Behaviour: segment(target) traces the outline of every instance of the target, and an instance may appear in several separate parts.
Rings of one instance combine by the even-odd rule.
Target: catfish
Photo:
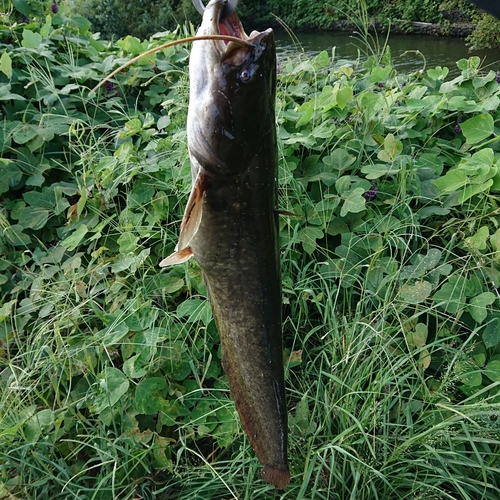
[[[196,35],[229,35],[241,39],[242,43],[219,40],[200,40],[193,43],[189,60],[190,94],[187,123],[187,135],[192,174],[192,188],[181,223],[179,239],[174,253],[160,263],[161,267],[182,263],[193,256],[202,270],[222,346],[222,365],[228,378],[231,393],[243,427],[259,461],[263,464],[262,477],[278,489],[286,488],[290,480],[287,456],[287,412],[285,396],[282,337],[280,256],[278,239],[277,182],[278,170],[275,113],[276,71],[276,53],[273,29],[247,35],[235,11],[235,1],[211,0],[203,12],[203,21]]]

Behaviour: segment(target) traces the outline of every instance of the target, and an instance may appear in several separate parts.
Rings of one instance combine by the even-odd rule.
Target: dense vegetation
[[[195,262],[160,271],[158,261],[173,250],[191,180],[185,133],[188,48],[166,49],[131,66],[95,93],[90,89],[127,59],[182,34],[165,34],[143,42],[129,36],[114,43],[97,40],[85,19],[56,13],[39,23],[1,26],[0,95],[3,120],[0,132],[0,498],[75,499],[147,498],[168,499],[276,498],[272,488],[259,479],[260,468],[241,430],[220,363],[219,341],[200,272]],[[363,63],[340,62],[324,51],[311,61],[281,61],[277,102],[281,207],[298,215],[280,220],[284,300],[284,332],[292,482],[282,499],[498,499],[500,492],[500,208],[499,135],[500,74],[481,71],[477,57],[457,62],[462,74],[450,81],[447,68],[435,68],[405,76],[392,69],[390,48],[371,48],[359,42],[367,51]]]
[[[131,35],[141,38],[146,38],[155,33],[175,29],[177,25],[185,24],[186,20],[198,23],[200,17],[192,4],[191,0],[144,0],[140,1],[118,0],[62,0],[61,4],[71,13],[83,15],[91,21],[93,32],[102,32],[102,35],[108,38],[112,37],[117,38]]]
[[[364,5],[371,20],[387,25],[395,22],[403,29],[412,30],[411,21],[438,23],[446,27],[452,22],[472,22],[478,27],[469,38],[469,43],[477,47],[494,47],[500,45],[500,23],[491,16],[478,11],[468,0],[425,0],[418,2],[407,0],[392,2],[381,0],[367,0],[352,2],[344,0],[243,0],[239,6],[239,12],[245,22],[258,23],[265,26],[285,24],[292,29],[326,29],[334,27],[338,21],[351,21],[356,15],[359,2]],[[190,0],[143,0],[139,2],[131,2],[127,0],[60,0],[70,13],[83,15],[91,20],[93,32],[99,31],[106,37],[122,37],[129,34],[142,38],[157,32],[172,29],[187,20],[197,25],[199,16],[193,8]]]

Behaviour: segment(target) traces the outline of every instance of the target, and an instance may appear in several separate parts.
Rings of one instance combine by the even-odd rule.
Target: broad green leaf
[[[469,387],[477,387],[482,385],[482,375],[481,371],[476,368],[466,372],[460,375],[460,381],[465,385]]]
[[[419,354],[418,365],[421,370],[425,370],[426,369],[430,366],[431,360],[431,355],[427,348],[421,350]]]
[[[396,174],[400,172],[400,168],[395,166],[388,162],[383,164],[378,163],[376,164],[363,166],[361,169],[362,173],[366,174],[366,178],[371,180],[379,178],[386,175],[392,175]]]
[[[478,230],[473,236],[467,237],[464,241],[467,247],[474,250],[478,251],[487,250],[487,243],[489,236],[489,230],[487,226],[481,226]]]
[[[311,417],[311,413],[309,409],[308,398],[311,396],[306,392],[301,399],[296,405],[295,415],[290,415],[290,423],[292,427],[296,428],[301,435],[305,436],[310,434],[314,432],[317,425]]]
[[[382,95],[373,93],[373,92],[366,91],[361,94],[361,106],[367,119],[373,119],[376,112],[384,106],[384,100]]]
[[[399,295],[400,299],[410,304],[414,304],[419,303],[425,301],[429,297],[432,292],[433,288],[432,284],[426,281],[417,281],[413,285],[405,284],[401,287]]]
[[[500,229],[497,229],[495,233],[494,234],[490,236],[490,242],[492,247],[495,252],[500,252]]]
[[[7,192],[11,189],[10,188],[15,186],[19,183],[23,176],[22,172],[18,167],[18,166],[8,160],[0,159],[0,169],[1,173],[0,178],[0,194]]]
[[[0,71],[3,72],[10,80],[12,77],[12,61],[7,51],[4,51],[1,56],[0,59]]]
[[[39,48],[40,44],[41,44],[43,39],[41,35],[32,31],[28,29],[24,29],[22,34],[23,38],[21,43],[23,47],[28,48],[35,49]]]
[[[476,56],[474,56],[466,59],[465,58],[461,59],[456,63],[458,68],[463,71],[470,70],[477,70],[481,62],[480,58]]]
[[[305,103],[305,104],[301,106],[300,111],[302,111],[302,114],[296,124],[297,127],[300,127],[309,123],[314,113],[314,107],[312,103]]]
[[[164,365],[167,375],[174,380],[185,380],[188,375],[192,372],[190,364],[191,357],[186,354],[186,344],[182,341],[173,341],[175,342],[170,342],[166,348],[166,352],[168,352],[168,358]]]
[[[99,331],[95,334],[96,338],[101,341],[104,345],[109,346],[117,344],[128,334],[129,328],[124,321],[117,320],[116,322]]]
[[[213,411],[211,402],[205,399],[201,399],[197,404],[190,414],[190,419],[194,424],[199,425],[206,423],[209,416]]]
[[[424,347],[426,343],[428,334],[428,330],[427,325],[421,323],[417,323],[414,330],[411,330],[405,333],[406,338],[409,346],[411,347],[420,348]]]
[[[337,165],[330,165],[326,160],[319,161],[319,155],[310,155],[302,161],[302,168],[304,175],[303,182],[309,182],[322,181],[325,185],[330,186],[334,184],[338,178]]]
[[[26,143],[38,135],[38,130],[35,126],[28,124],[24,124],[17,128],[12,135],[13,139],[16,143],[21,145]]]
[[[484,371],[485,374],[490,380],[495,381],[500,381],[500,360],[494,360],[490,361],[486,366],[485,370]]]
[[[492,348],[498,345],[500,338],[500,319],[495,318],[487,324],[483,332],[482,337],[483,342],[486,348]]]
[[[40,34],[45,38],[49,38],[49,35],[52,29],[52,15],[48,13],[45,17],[45,23],[41,26],[40,30]]]
[[[491,292],[485,292],[476,296],[471,299],[467,309],[475,321],[480,324],[486,319],[488,312],[487,307],[491,305],[495,302],[496,298],[495,294]]]
[[[124,51],[130,53],[135,56],[140,54],[144,51],[141,43],[139,39],[131,35],[127,35],[122,41],[118,41]]]
[[[72,15],[71,18],[72,23],[73,23],[77,26],[80,31],[81,32],[85,32],[91,27],[91,23],[90,22],[87,18],[80,15]]]
[[[384,149],[378,153],[378,158],[382,161],[386,162],[393,163],[395,160],[401,153],[403,149],[403,145],[401,141],[396,139],[393,134],[388,134],[384,140]]]
[[[19,219],[19,223],[23,228],[27,229],[31,229],[38,230],[44,227],[48,220],[50,213],[47,209],[39,207],[33,207],[29,206],[22,209],[20,213]]]
[[[138,133],[142,130],[143,126],[142,121],[138,118],[134,118],[125,123],[124,129],[120,132],[119,137],[122,139],[128,138]]]
[[[496,73],[493,71],[489,71],[489,73],[483,76],[477,76],[473,79],[472,83],[474,88],[476,89],[482,87],[483,87],[488,83],[496,79]]]
[[[218,423],[216,436],[218,445],[224,448],[230,445],[234,441],[235,437],[239,430],[238,427],[238,419],[236,413],[225,406],[216,411],[216,419]]]
[[[29,4],[29,0],[12,0],[12,3],[17,11],[27,17],[31,14],[31,9]]]
[[[165,293],[172,294],[183,288],[185,284],[184,278],[174,275],[166,275],[161,278],[159,285],[164,291]]]
[[[328,53],[326,50],[322,50],[317,56],[316,55],[312,61],[313,66],[317,69],[321,69],[325,67],[329,64],[330,60]]]
[[[472,113],[476,111],[482,111],[482,106],[473,100],[467,100],[465,96],[461,95],[459,96],[454,96],[449,99],[446,104],[448,109],[451,111],[459,111],[467,113]]]
[[[447,172],[444,176],[437,179],[433,181],[434,185],[443,193],[447,194],[456,191],[465,185],[468,181],[468,176],[463,170],[454,169]]]
[[[171,121],[171,117],[168,115],[163,115],[158,119],[157,126],[158,130],[162,130],[168,127],[169,126]]]
[[[136,236],[131,232],[127,232],[120,235],[117,241],[119,245],[119,249],[120,253],[125,254],[133,252],[137,249],[137,244],[140,238]]]
[[[432,78],[436,80],[444,80],[448,74],[450,70],[446,67],[436,66],[438,67],[432,68],[427,70],[427,74]]]
[[[129,381],[122,371],[113,367],[106,367],[100,378],[100,384],[101,392],[95,399],[93,409],[96,413],[100,413],[105,409],[114,405],[126,394],[129,388]]]
[[[325,85],[322,89],[321,94],[317,97],[316,101],[316,105],[321,108],[323,113],[336,106],[337,102],[336,95],[337,93],[331,85]]]
[[[27,443],[32,443],[37,442],[42,434],[48,432],[52,426],[54,422],[54,415],[51,409],[42,409],[34,415],[26,422],[24,431],[25,433]]]
[[[121,253],[116,261],[112,264],[111,269],[113,273],[117,273],[122,272],[128,270],[133,273],[141,266],[150,254],[150,248],[146,248],[138,254],[131,252],[124,254]]]
[[[145,363],[144,357],[141,352],[141,354],[137,354],[127,359],[123,364],[123,372],[130,378],[141,378],[143,377],[148,373],[146,368],[147,364],[147,359]]]
[[[144,379],[137,386],[135,392],[135,398],[134,405],[136,410],[141,414],[151,415],[160,412],[165,406],[165,400],[163,396],[167,385],[164,378],[156,377]]]
[[[460,205],[475,195],[488,190],[493,184],[493,180],[491,179],[480,185],[472,184],[474,185],[468,185],[464,187],[458,198],[458,202]]]
[[[154,465],[157,470],[167,470],[172,473],[174,468],[173,464],[172,453],[172,443],[175,443],[175,439],[167,437],[160,436],[156,434],[154,436],[154,444],[153,451]],[[220,443],[219,446],[223,446]]]
[[[283,144],[297,145],[301,144],[305,147],[311,148],[316,145],[316,140],[312,134],[307,129],[302,131],[305,133],[300,132],[292,134],[289,139],[282,141],[285,143]]]
[[[473,348],[472,352],[472,356],[476,365],[481,368],[485,366],[486,362],[488,356],[486,348],[483,344],[479,343],[477,343]]]
[[[334,149],[329,156],[323,157],[322,162],[329,166],[330,166],[337,170],[341,173],[346,170],[356,161],[356,157],[344,149],[339,147]]]
[[[435,154],[427,153],[423,153],[418,159],[415,166],[420,169],[420,168],[424,169],[427,168],[433,171],[436,176],[440,176],[443,170],[443,159]]]
[[[23,228],[19,223],[14,225],[10,226],[5,229],[3,234],[4,234],[8,242],[14,246],[25,246],[29,244],[31,240],[30,236],[23,232]]]
[[[125,322],[131,330],[136,331],[146,330],[151,337],[156,339],[161,335],[165,336],[166,332],[160,329],[154,327],[157,318],[159,313],[158,309],[152,307],[151,302],[147,302],[142,304],[140,309],[129,315],[125,318]],[[135,309],[135,304],[132,300],[130,303],[131,310]],[[139,342],[139,340],[134,340],[134,342]],[[146,345],[154,345],[149,343]]]
[[[371,71],[371,72],[369,80],[370,83],[381,83],[386,82],[392,70],[392,66],[381,67],[383,66],[376,65]]]
[[[17,299],[16,301],[15,299],[8,302],[6,302],[1,306],[0,307],[0,323],[11,316],[13,307],[17,304]]]
[[[50,209],[55,207],[57,195],[55,189],[51,187],[52,188],[45,188],[41,191],[31,190],[23,194],[23,198],[30,206],[35,207]]]
[[[186,321],[192,323],[200,321],[206,325],[212,320],[212,312],[210,304],[207,300],[199,299],[188,299],[180,304],[177,308],[177,313],[178,317],[183,318],[187,318]]]
[[[345,216],[349,213],[358,213],[366,209],[366,200],[364,196],[365,190],[364,188],[355,188],[346,195],[341,196],[345,199],[340,211],[341,218]]]
[[[451,211],[448,209],[437,206],[426,206],[419,210],[418,210],[417,214],[418,218],[423,219],[427,218],[433,215],[439,215],[441,216],[446,215]]]
[[[494,122],[493,117],[489,114],[479,114],[461,123],[462,134],[463,133],[466,139],[467,143],[472,145],[480,142],[490,136],[494,130]]]
[[[63,240],[59,243],[68,250],[71,251],[73,250],[81,243],[88,231],[88,227],[84,224],[82,224],[69,236]]]
[[[493,95],[488,98],[481,101],[480,103],[482,107],[482,111],[496,111],[500,106],[500,98],[495,95]]]
[[[310,256],[316,249],[317,245],[316,240],[323,238],[324,234],[322,230],[317,227],[309,225],[299,231],[298,235],[299,239],[302,243],[304,249]]]
[[[460,161],[459,166],[462,166],[465,162],[465,164],[469,164],[475,167],[480,167],[484,165],[488,165],[490,166],[494,163],[495,159],[495,153],[492,148],[484,148],[472,154],[471,158],[466,158]]]
[[[353,99],[353,91],[351,87],[344,87],[340,89],[339,89],[337,93],[337,102],[338,106],[340,109],[344,109],[346,107],[347,103]]]
[[[497,167],[497,172],[493,178],[493,185],[491,186],[491,190],[495,192],[500,192],[500,168],[498,165]]]
[[[428,271],[435,268],[439,263],[441,259],[442,253],[441,251],[435,248],[431,248],[425,256],[420,254],[416,256],[414,260],[415,264],[403,267],[398,278],[402,279],[413,279],[418,278],[422,276]]]
[[[433,298],[438,304],[439,309],[451,314],[455,314],[460,310],[464,309],[466,301],[465,293],[466,279],[461,277],[451,276],[447,282],[443,284],[439,290],[433,295]]]
[[[25,97],[22,96],[18,94],[10,93],[11,85],[9,84],[3,83],[5,84],[0,84],[0,100],[2,101],[19,100],[25,100]],[[14,122],[17,123],[21,123],[19,122]]]

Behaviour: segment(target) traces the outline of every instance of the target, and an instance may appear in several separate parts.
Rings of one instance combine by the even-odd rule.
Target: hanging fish
[[[192,190],[183,216],[179,239],[175,252],[160,263],[162,267],[184,262],[194,256],[203,272],[222,345],[222,364],[228,378],[231,392],[244,429],[259,461],[263,464],[262,477],[280,489],[285,488],[290,480],[287,458],[287,416],[283,367],[280,266],[278,240],[277,201],[277,149],[275,119],[276,60],[274,35],[271,29],[246,35],[235,11],[237,0],[211,0],[205,9],[200,0],[192,1],[203,14],[203,20],[196,36],[217,35],[230,35],[247,43],[240,43],[212,40],[194,41],[190,58],[190,98],[187,123],[188,146],[192,171]]]

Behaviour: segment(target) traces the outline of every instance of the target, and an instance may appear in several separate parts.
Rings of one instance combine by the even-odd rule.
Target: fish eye
[[[239,75],[239,79],[244,83],[246,83],[250,81],[253,75],[253,72],[249,70],[251,69],[246,68],[244,69],[242,69]]]

